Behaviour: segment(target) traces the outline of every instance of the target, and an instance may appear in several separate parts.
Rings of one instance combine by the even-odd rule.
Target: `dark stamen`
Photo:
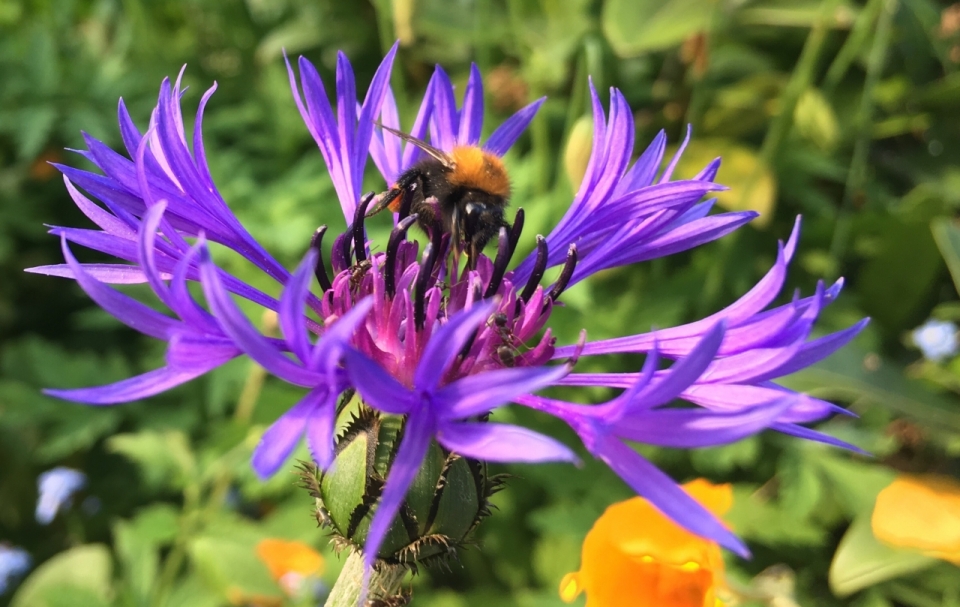
[[[542,279],[548,260],[548,247],[545,238],[541,235],[537,235],[537,256],[534,268],[521,294],[520,299],[525,303],[530,299]]]
[[[331,261],[334,271],[338,273],[343,271],[351,266],[352,226],[348,226],[347,230],[343,233],[338,235],[334,242],[331,253],[332,258]]]
[[[525,215],[523,208],[518,208],[515,217],[514,225],[511,227],[509,240],[510,246],[510,256],[512,257],[515,251],[521,235],[522,230],[524,225]]]
[[[434,222],[430,234],[432,249],[432,257],[431,262],[426,268],[428,276],[432,276],[434,271],[434,266],[439,258],[444,248],[444,233],[438,216]]]
[[[577,246],[572,243],[569,247],[566,260],[560,275],[547,296],[555,302],[567,286],[573,274],[578,261]]]
[[[441,234],[440,245],[438,251],[437,260],[431,270],[431,278],[432,284],[437,284],[440,279],[440,271],[444,268],[444,264],[439,260],[443,260],[447,258],[447,251],[449,250],[450,240],[450,234]]]
[[[422,330],[425,322],[425,297],[430,276],[433,265],[436,261],[439,245],[432,242],[426,246],[417,278],[416,283],[414,303],[414,315],[415,325],[417,330]]]
[[[372,191],[363,197],[358,205],[356,210],[352,229],[356,259],[359,264],[367,259],[366,252],[365,239],[364,220],[367,208],[375,195]]]
[[[470,336],[466,341],[459,354],[461,360],[467,357],[480,331],[479,327],[472,332]],[[473,288],[474,292],[474,301],[478,303],[481,299],[481,295],[479,285],[475,285]]]
[[[386,253],[384,272],[384,279],[387,295],[392,298],[395,294],[395,280],[396,258],[400,244],[404,241],[407,231],[415,222],[417,218],[416,213],[400,221],[392,231],[389,238]]]
[[[311,240],[310,247],[317,251],[317,260],[314,272],[319,285],[324,292],[332,288],[332,284],[325,267],[323,260],[321,245],[323,237],[327,229],[327,225],[321,225],[315,232]]]
[[[499,232],[498,251],[494,263],[492,275],[483,297],[486,298],[492,297],[496,293],[500,286],[512,253],[510,235],[505,227],[501,227]]]

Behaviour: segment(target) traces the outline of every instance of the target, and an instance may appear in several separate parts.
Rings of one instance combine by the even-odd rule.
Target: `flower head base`
[[[718,590],[724,587],[724,565],[718,544],[691,533],[667,518],[647,500],[637,497],[610,506],[596,522],[584,541],[580,571],[564,576],[560,588],[561,599],[569,603],[583,592],[587,592],[587,607],[632,607],[639,604],[648,604],[660,607],[714,607]],[[733,503],[730,485],[715,485],[700,479],[684,484],[683,490],[704,507],[717,516],[723,515]]]
[[[87,480],[84,474],[76,470],[64,467],[57,467],[41,474],[38,478],[38,491],[39,495],[35,515],[37,522],[44,525],[51,523],[59,511],[68,507],[72,502],[73,495],[85,487]]]
[[[680,327],[608,340],[557,346],[548,323],[566,288],[598,271],[682,251],[719,238],[755,218],[753,212],[711,213],[718,159],[692,180],[670,180],[684,145],[661,172],[666,140],[662,132],[632,164],[634,119],[623,95],[613,88],[608,115],[593,87],[594,144],[584,180],[566,216],[526,259],[512,261],[524,229],[522,208],[497,233],[495,255],[474,254],[466,268],[457,262],[452,234],[433,228],[423,249],[406,237],[419,218],[400,209],[387,243],[370,243],[364,225],[375,196],[358,194],[368,155],[389,185],[418,160],[421,151],[393,133],[402,129],[388,80],[396,48],[386,56],[360,106],[349,60],[339,55],[335,108],[312,64],[301,58],[299,81],[290,67],[296,103],[327,164],[347,224],[324,257],[326,225],[318,229],[301,263],[291,274],[268,254],[231,214],[209,176],[202,139],[202,112],[213,90],[203,96],[189,147],[179,106],[180,86],[165,80],[147,132],[138,131],[121,103],[120,124],[129,159],[88,136],[87,156],[104,174],[62,167],[72,198],[99,229],[56,228],[67,263],[31,271],[73,278],[99,304],[128,325],[169,344],[164,368],[105,387],[49,391],[60,397],[99,405],[143,398],[190,380],[243,353],[278,377],[307,391],[302,399],[265,432],[252,460],[261,477],[276,473],[304,435],[318,467],[328,471],[346,442],[335,440],[334,425],[343,394],[354,390],[377,415],[402,417],[403,426],[375,492],[366,491],[367,478],[356,481],[366,502],[347,505],[369,520],[363,551],[368,573],[392,533],[398,513],[433,450],[486,462],[577,461],[575,453],[557,441],[517,426],[487,422],[487,414],[510,401],[559,417],[575,429],[589,452],[609,464],[638,494],[689,530],[746,554],[746,548],[717,518],[627,445],[629,441],[681,448],[727,443],[768,428],[811,439],[849,446],[802,426],[837,412],[835,405],[781,388],[773,381],[827,356],[855,336],[865,323],[813,340],[811,330],[821,310],[838,296],[842,282],[767,310],[780,291],[798,241],[799,223],[767,276],[735,304],[709,318]],[[409,133],[446,153],[465,144],[502,157],[531,121],[541,101],[534,102],[507,120],[482,143],[483,95],[479,70],[473,69],[459,110],[450,80],[438,66]],[[283,287],[279,300],[246,284],[213,264],[205,241],[215,241],[247,259]],[[623,352],[647,354],[647,362],[638,374],[571,374],[576,357]],[[589,406],[533,396],[535,391],[554,385],[595,385],[624,390],[606,404]],[[235,295],[277,312],[281,339],[261,334],[239,310]],[[146,282],[175,317],[155,311],[104,284]],[[125,264],[83,264],[74,259],[68,243],[82,245],[124,260]],[[206,308],[187,289],[188,281],[201,281]],[[553,284],[541,284],[548,267],[563,266]],[[684,399],[694,408],[674,409],[672,400]]]
[[[878,494],[871,521],[874,534],[880,541],[895,547],[917,550],[928,556],[940,558],[960,566],[960,484],[953,478],[933,475],[923,476],[902,475]]]

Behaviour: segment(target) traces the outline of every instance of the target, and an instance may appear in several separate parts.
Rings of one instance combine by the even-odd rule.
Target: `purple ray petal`
[[[138,400],[161,393],[202,375],[227,361],[224,360],[209,360],[207,365],[187,370],[180,369],[174,370],[165,367],[104,386],[74,389],[44,389],[45,394],[66,400],[95,405],[110,405]]]
[[[349,345],[351,337],[359,324],[364,321],[375,302],[374,297],[367,297],[354,305],[352,309],[326,329],[323,335],[316,343],[310,356],[309,368],[330,374],[335,366],[339,364],[344,350]]]
[[[123,323],[147,335],[163,340],[167,339],[178,322],[154,310],[134,299],[120,293],[87,275],[70,251],[66,238],[62,238],[61,242],[63,253],[78,283],[85,292],[101,307]]]
[[[664,514],[693,533],[715,541],[745,558],[749,558],[750,553],[745,544],[711,513],[685,492],[671,479],[654,465],[615,438],[607,436],[601,439],[594,454],[610,466],[630,487],[656,507]]]
[[[326,382],[324,376],[299,366],[278,351],[275,346],[259,333],[232,300],[225,289],[218,275],[217,269],[209,258],[209,253],[204,250],[201,254],[200,271],[203,290],[211,309],[219,320],[223,329],[245,353],[271,373],[293,384],[310,388]]]
[[[217,336],[202,336],[194,333],[184,332],[174,333],[170,339],[168,348],[165,354],[165,360],[170,370],[189,370],[207,365],[209,360],[229,360],[241,354],[240,350],[228,338]]]
[[[261,479],[265,480],[274,475],[291,455],[304,433],[308,421],[319,404],[317,394],[326,396],[328,390],[324,387],[312,390],[268,428],[261,438],[253,453],[251,463],[254,470]]]
[[[757,433],[770,426],[793,405],[793,397],[786,397],[772,403],[745,409],[736,413],[718,413],[696,409],[671,409],[649,410],[626,416],[617,422],[614,432],[623,439],[664,447],[686,449],[715,446],[734,442]]]
[[[787,375],[799,371],[812,365],[827,357],[848,343],[869,324],[870,318],[865,318],[848,328],[803,344],[798,353],[787,362],[773,371],[758,376],[756,380],[761,381]]]
[[[463,105],[461,111],[459,129],[457,140],[460,145],[477,145],[480,138],[484,114],[483,86],[480,72],[475,63],[471,63],[471,69],[464,95]]]
[[[458,313],[449,319],[429,341],[419,361],[414,380],[414,386],[421,390],[428,390],[437,386],[447,367],[479,325],[492,314],[496,305],[490,301],[477,303],[473,308]]]
[[[136,232],[125,222],[105,211],[81,193],[65,174],[63,180],[70,196],[85,215],[98,226],[106,232],[123,238],[130,239],[136,238]]]
[[[120,264],[112,264],[82,263],[81,266],[88,276],[102,283],[113,284],[142,284],[147,282],[146,276],[139,266]],[[23,272],[74,279],[74,273],[70,268],[69,264],[58,264],[25,268]],[[161,273],[162,278],[169,279],[170,275],[165,273]]]
[[[538,433],[514,425],[495,423],[458,423],[451,422],[442,424],[437,434],[437,441],[445,447],[463,456],[489,462],[507,462],[537,463],[561,461],[573,463],[578,463],[579,459],[569,448],[553,439]]]
[[[457,143],[457,136],[459,121],[452,83],[443,68],[438,65],[435,68],[435,75],[438,83],[433,92],[433,118],[430,123],[431,143],[440,149],[450,151]]]
[[[494,131],[483,145],[483,149],[500,156],[505,155],[519,137],[527,128],[546,98],[542,97],[524,107],[504,122]]]
[[[411,414],[404,425],[403,434],[397,454],[392,464],[380,499],[371,522],[363,552],[366,570],[372,569],[382,542],[399,509],[401,504],[427,453],[434,430],[431,417],[425,414]]]
[[[344,353],[346,371],[353,385],[363,397],[366,403],[385,413],[397,415],[402,415],[410,413],[415,403],[409,390],[393,378],[390,374],[371,359],[355,350],[348,349]]]
[[[322,387],[310,392],[323,392],[316,397],[317,406],[307,421],[306,434],[310,451],[315,461],[322,470],[328,470],[332,465],[334,458],[334,439],[336,410],[338,393],[326,387]]]
[[[290,350],[306,365],[310,360],[311,345],[308,338],[306,320],[304,313],[304,304],[314,272],[318,255],[315,249],[311,248],[298,266],[290,280],[285,287],[281,296],[278,316],[281,332]]]
[[[711,364],[722,341],[725,329],[723,321],[716,325],[703,337],[698,345],[688,356],[677,361],[659,381],[655,379],[641,390],[635,392],[631,390],[622,396],[630,403],[625,405],[627,409],[634,410],[638,407],[645,409],[656,407],[669,402],[674,399],[685,389],[695,382]]]
[[[366,164],[367,157],[374,126],[373,120],[379,114],[389,87],[389,83],[393,64],[399,45],[399,41],[394,43],[381,62],[370,84],[358,117],[355,139],[354,156],[352,162],[354,168],[356,181],[355,186],[358,194],[362,185],[363,170]]]
[[[569,368],[565,365],[556,367],[524,368],[502,369],[465,377],[442,388],[435,395],[435,402],[443,402],[443,419],[452,420],[465,418],[485,413],[512,400],[514,396],[531,393],[554,384],[569,372]]]
[[[874,457],[871,453],[860,448],[852,444],[811,429],[794,424],[784,423],[771,424],[771,429],[775,430],[782,433],[807,440],[819,442],[844,449],[869,457]]]

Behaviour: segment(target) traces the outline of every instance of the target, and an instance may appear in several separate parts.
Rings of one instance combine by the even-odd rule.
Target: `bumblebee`
[[[381,128],[420,148],[428,155],[403,173],[368,214],[372,215],[386,208],[404,215],[416,213],[418,225],[430,235],[437,225],[443,232],[451,234],[451,243],[457,253],[464,252],[468,258],[468,264],[473,264],[487,242],[506,226],[505,211],[510,193],[510,182],[501,158],[476,146],[455,146],[449,154],[417,138],[378,123]]]

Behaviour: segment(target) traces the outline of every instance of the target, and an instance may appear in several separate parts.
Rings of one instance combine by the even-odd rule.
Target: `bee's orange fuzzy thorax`
[[[451,157],[455,166],[449,177],[450,183],[457,186],[480,190],[505,198],[509,197],[510,191],[510,181],[502,161],[498,156],[474,146],[457,146],[452,149]]]

